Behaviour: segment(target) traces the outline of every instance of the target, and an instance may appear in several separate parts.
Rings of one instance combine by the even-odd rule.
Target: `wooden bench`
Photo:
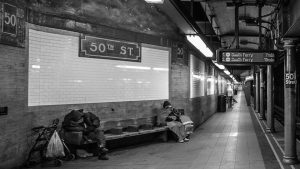
[[[160,136],[160,137],[165,143],[167,140],[167,131],[170,129],[166,126],[161,126],[163,127],[154,127],[153,129],[145,130],[140,130],[136,132],[124,132],[121,134],[105,134],[105,137],[107,141],[111,140],[115,140],[118,139],[131,137],[136,136],[148,134],[155,133],[161,133]]]
[[[167,141],[167,131],[170,129],[166,126],[156,126],[157,118],[158,117],[147,117],[149,118],[144,117],[146,118],[128,119],[112,120],[106,121],[102,121],[101,127],[102,129],[105,133],[105,137],[107,141],[120,139],[149,134],[156,133],[158,133],[158,137],[162,139],[163,141]]]
[[[162,141],[166,142],[168,137],[168,130],[169,130],[168,126],[152,126],[156,124],[148,118],[141,118],[137,119],[125,119],[115,120],[101,121],[101,125],[100,129],[104,131],[104,134],[106,141],[112,141],[114,142],[119,139],[129,138],[132,137],[153,134],[157,134],[152,138],[157,138],[162,140]],[[65,132],[63,129],[61,132],[61,136],[63,136],[68,143],[76,145],[89,144],[94,142],[85,143],[82,143],[82,132]]]

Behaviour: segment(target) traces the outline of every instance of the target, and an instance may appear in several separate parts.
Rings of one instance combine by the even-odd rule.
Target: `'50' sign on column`
[[[297,83],[297,79],[296,72],[286,72],[285,75],[285,80],[286,88],[295,88],[295,87]]]
[[[3,28],[3,33],[7,33],[9,34],[16,35],[17,31],[17,7],[9,4],[4,3],[3,6],[3,19],[2,17],[3,24],[2,22]]]

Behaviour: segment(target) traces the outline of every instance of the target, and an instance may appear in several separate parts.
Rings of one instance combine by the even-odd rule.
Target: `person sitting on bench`
[[[108,160],[108,158],[106,155],[107,151],[108,151],[105,147],[106,143],[103,131],[98,129],[100,125],[100,121],[98,117],[94,114],[90,112],[85,112],[81,109],[79,110],[73,110],[68,114],[66,115],[62,124],[62,126],[66,131],[67,132],[71,132],[73,131],[78,132],[82,132],[82,142],[87,143],[91,143],[96,142],[98,147],[97,153],[98,155],[98,159],[103,160]]]
[[[181,116],[179,112],[174,108],[172,106],[170,102],[166,101],[163,104],[163,111],[165,111],[169,114],[168,115],[165,120],[167,124],[167,125],[170,129],[178,138],[178,142],[182,143],[185,141],[189,141],[189,138],[187,138],[188,134],[187,136],[185,125],[182,122],[180,116]]]

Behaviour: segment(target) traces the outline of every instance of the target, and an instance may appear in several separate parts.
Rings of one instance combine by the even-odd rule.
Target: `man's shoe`
[[[185,138],[184,141],[187,142],[190,140],[187,138]]]
[[[177,142],[181,143],[184,143],[184,140],[180,140]]]
[[[98,160],[109,160],[109,158],[105,155],[99,155],[98,158]]]
[[[108,152],[108,149],[104,147],[103,147],[99,149],[101,150],[101,151],[105,153]]]

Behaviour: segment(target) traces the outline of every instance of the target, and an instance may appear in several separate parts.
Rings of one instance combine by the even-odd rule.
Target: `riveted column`
[[[252,70],[253,68],[253,97],[254,95],[253,100],[253,105],[255,112],[256,110],[256,77],[255,70],[255,66],[253,66]]]
[[[256,102],[256,113],[259,113],[260,111],[260,105],[259,107],[260,103],[259,105],[260,101],[260,97],[259,92],[260,88],[259,79],[259,73],[257,72],[255,73],[256,79],[256,83],[255,81],[256,86],[255,90],[256,88],[256,95],[255,93],[256,100],[255,98]]]
[[[235,6],[235,35],[236,49],[239,49],[239,42],[240,44],[239,39],[239,3],[236,3]]]
[[[264,87],[265,89],[264,80],[264,68],[262,67],[259,68],[260,80],[260,90],[259,88],[260,92],[259,94],[260,100],[260,115],[259,119],[261,120],[265,120],[266,119],[265,115],[264,102]]]
[[[287,164],[294,164],[298,162],[296,148],[296,66],[295,62],[296,46],[296,42],[293,40],[285,40],[284,46],[286,50],[285,65],[285,71],[284,82],[285,80],[284,94],[285,98],[284,99],[284,151],[283,162]]]
[[[272,67],[273,66],[269,65],[267,67],[267,127],[266,131],[271,133],[275,132],[274,121],[274,114],[273,110],[274,102],[273,97],[274,93],[273,88],[273,74]]]

